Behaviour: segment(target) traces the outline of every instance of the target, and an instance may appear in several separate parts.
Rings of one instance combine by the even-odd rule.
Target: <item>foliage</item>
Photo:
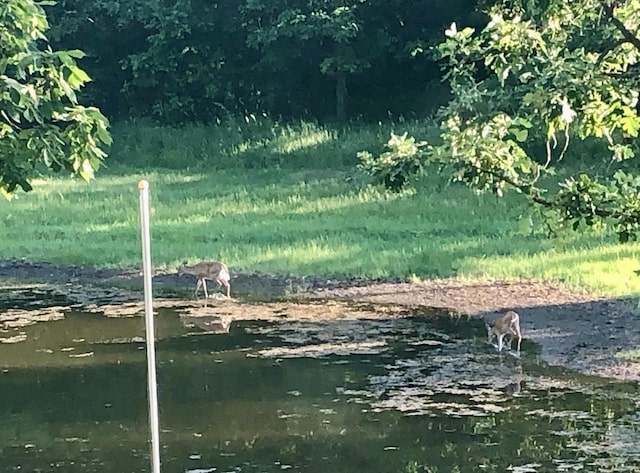
[[[437,1],[396,0],[383,2],[320,0],[166,0],[59,0],[48,9],[53,27],[50,35],[55,47],[70,48],[79,42],[87,53],[82,63],[95,80],[87,89],[86,98],[97,104],[111,116],[120,118],[151,117],[164,123],[209,122],[235,114],[246,115],[265,111],[271,115],[320,118],[335,115],[339,92],[345,114],[384,117],[389,113],[423,112],[419,104],[439,102],[432,88],[425,88],[425,82],[439,83],[440,74],[434,60],[414,52],[424,50],[444,24],[470,16],[477,0]]]
[[[247,36],[242,28],[235,0],[212,2],[208,0],[176,0],[172,2],[152,2],[151,9],[140,9],[132,20],[145,26],[146,34],[146,47],[128,57],[124,62],[131,73],[131,78],[124,86],[124,92],[145,99],[145,110],[169,123],[197,120],[209,121],[227,114],[227,107],[236,102],[235,111],[248,112],[247,107],[242,104],[243,97],[250,99],[254,93],[252,84],[245,80],[239,70],[243,64],[250,64],[256,60],[254,52],[243,46]]]
[[[44,168],[57,172],[67,170],[89,181],[105,156],[103,147],[110,144],[111,139],[107,129],[107,121],[98,109],[80,106],[75,93],[89,80],[88,75],[76,65],[75,60],[82,58],[83,53],[77,50],[63,51],[54,51],[47,47],[44,33],[48,26],[44,12],[40,5],[31,0],[4,0],[0,6],[0,193],[9,198],[20,188],[25,191],[31,190],[30,182]]]
[[[417,175],[422,173],[423,168],[423,164],[420,158],[421,153],[420,149],[427,144],[424,142],[416,142],[415,138],[411,137],[407,137],[406,131],[403,135],[399,136],[392,133],[390,140],[386,143],[387,150],[377,157],[366,151],[358,153],[360,161],[359,168],[367,171],[375,178],[381,182],[389,189],[396,192],[400,191],[411,179]]]
[[[407,73],[411,75],[421,73],[423,78],[427,74],[422,61],[412,59],[412,53],[424,49],[443,23],[444,18],[460,18],[465,10],[472,10],[476,3],[463,0],[453,1],[444,7],[438,1],[418,2],[411,0],[397,0],[386,2],[369,2],[361,0],[309,0],[305,2],[286,0],[247,0],[241,9],[248,32],[248,45],[262,52],[259,67],[285,79],[288,87],[298,80],[304,88],[305,83],[318,72],[335,81],[336,115],[341,120],[347,115],[347,96],[361,88],[371,90],[371,85],[384,81],[386,88],[382,94],[389,94],[390,82],[397,81],[405,86],[396,91],[407,94]],[[272,92],[279,93],[278,80],[268,87]],[[404,77],[393,74],[396,68],[401,68]],[[392,81],[386,82],[384,76],[392,77]],[[379,93],[375,99],[384,100]],[[353,87],[347,85],[352,81]]]
[[[89,53],[87,66],[98,74],[99,87],[92,89],[94,99],[109,106],[112,114],[123,116],[151,116],[169,124],[195,120],[208,121],[226,114],[228,107],[237,102],[236,109],[243,111],[242,101],[251,98],[252,86],[238,69],[255,61],[255,52],[243,46],[247,36],[242,29],[236,1],[178,0],[159,2],[152,0],[100,0],[89,2],[81,0],[61,0],[51,10],[57,40],[64,45],[79,38],[85,39]]]
[[[514,189],[526,195],[533,204],[549,209],[555,220],[576,229],[582,226],[612,225],[622,241],[635,238],[640,227],[640,180],[631,174],[626,160],[634,157],[640,122],[638,115],[638,95],[640,60],[640,4],[635,0],[618,1],[594,0],[533,2],[502,0],[489,10],[490,22],[481,32],[468,27],[458,30],[455,23],[446,31],[446,40],[438,46],[437,52],[444,62],[453,98],[440,114],[442,142],[421,148],[418,155],[425,162],[438,163],[449,172],[453,180],[501,195],[505,189]],[[553,173],[573,142],[592,139],[604,141],[609,149],[609,163],[602,173],[586,173],[578,177],[570,177],[551,187]]]
[[[356,53],[356,44],[362,34],[362,23],[357,14],[361,1],[312,0],[300,5],[286,0],[274,1],[250,0],[245,3],[243,10],[249,28],[248,45],[264,52],[263,62],[277,70],[284,72],[291,64],[291,59],[312,59],[322,73],[336,78],[337,115],[340,120],[345,118],[346,75],[362,71],[370,65],[367,60]]]

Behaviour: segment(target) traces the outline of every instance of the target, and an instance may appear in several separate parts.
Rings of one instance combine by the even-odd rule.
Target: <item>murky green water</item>
[[[434,322],[422,317],[378,321],[314,323],[233,322],[228,333],[207,333],[187,322],[186,327],[175,311],[162,309],[156,321],[162,457],[163,472],[419,472],[503,472],[640,471],[640,423],[636,385],[604,382],[546,368],[537,361],[535,345],[524,344],[524,357],[498,356],[470,326],[443,320]],[[0,472],[150,472],[147,412],[143,318],[108,319],[99,315],[70,312],[62,320],[25,327],[27,341],[0,345]]]

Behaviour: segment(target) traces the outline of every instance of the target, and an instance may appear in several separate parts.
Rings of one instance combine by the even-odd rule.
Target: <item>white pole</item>
[[[153,473],[160,473],[159,417],[158,412],[158,406],[156,372],[155,351],[154,321],[152,295],[152,274],[150,244],[149,205],[149,183],[145,180],[141,180],[137,185],[140,192],[140,205],[142,252],[144,281],[145,307],[146,337],[148,382],[149,402],[149,418],[152,444],[151,448]]]

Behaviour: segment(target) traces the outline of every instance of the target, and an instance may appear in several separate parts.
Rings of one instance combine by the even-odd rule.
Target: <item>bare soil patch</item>
[[[558,284],[524,281],[512,282],[494,281],[475,283],[452,280],[432,280],[420,282],[369,280],[329,280],[316,277],[304,278],[243,274],[233,276],[232,289],[237,298],[235,303],[226,303],[219,306],[224,313],[235,318],[260,317],[261,310],[252,310],[251,301],[272,301],[272,315],[276,318],[284,312],[289,317],[303,317],[321,320],[340,315],[342,304],[319,304],[320,301],[360,302],[373,304],[367,316],[386,316],[406,310],[427,312],[433,308],[490,320],[504,310],[516,310],[521,314],[525,353],[534,353],[549,364],[566,367],[587,374],[630,380],[640,380],[640,363],[621,360],[615,357],[616,352],[640,348],[640,318],[635,300],[607,299],[583,292],[573,291]],[[47,263],[36,263],[20,260],[0,261],[0,279],[33,284],[42,283],[62,285],[83,306],[130,304],[122,307],[124,315],[136,310],[141,299],[142,280],[139,270],[98,269],[78,266],[59,266]],[[160,271],[154,276],[154,287],[162,296],[190,297],[196,282],[188,276],[180,277]]]

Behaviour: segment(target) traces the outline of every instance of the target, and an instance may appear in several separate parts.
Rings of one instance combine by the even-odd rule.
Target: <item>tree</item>
[[[79,95],[82,101],[98,106],[103,113],[112,119],[129,118],[131,110],[141,110],[145,105],[130,91],[124,92],[124,85],[133,81],[133,75],[128,62],[129,58],[144,51],[147,46],[146,39],[149,34],[141,18],[145,15],[151,16],[155,10],[150,3],[143,0],[94,0],[90,2],[79,0],[57,0],[52,4],[46,4],[45,8],[50,27],[46,35],[53,49],[72,49],[80,43],[86,56],[80,61],[81,67],[91,76],[92,81],[83,88]]]
[[[111,141],[107,128],[107,121],[97,108],[80,106],[75,93],[90,79],[76,64],[75,60],[84,56],[80,50],[54,51],[49,48],[44,33],[48,27],[47,20],[41,5],[31,0],[4,0],[0,5],[0,193],[9,198],[20,188],[25,191],[31,190],[30,181],[44,169],[56,172],[66,170],[87,180],[91,179],[106,155],[104,149]]]
[[[79,63],[95,79],[79,94],[83,101],[89,100],[113,119],[145,116],[167,123],[196,121],[209,122],[231,113],[244,114],[264,112],[288,118],[303,116],[357,116],[377,120],[389,114],[425,114],[446,98],[446,89],[440,85],[440,71],[435,60],[411,51],[425,50],[439,38],[444,27],[454,21],[467,21],[477,0],[422,0],[390,0],[383,2],[355,0],[163,0],[58,0],[46,9],[51,27],[47,34],[54,49],[71,49],[80,43],[87,56]]]
[[[335,81],[335,93],[336,115],[339,120],[346,118],[347,96],[347,76],[368,67],[368,61],[358,54],[354,46],[361,34],[362,25],[357,13],[360,0],[341,1],[337,0],[310,0],[303,2],[292,2],[288,0],[248,0],[243,5],[242,10],[249,33],[248,45],[263,53],[262,63],[285,77],[296,70],[295,64],[302,62],[310,64]]]
[[[480,32],[470,28],[457,29],[454,23],[446,32],[446,38],[436,49],[443,63],[453,98],[438,116],[442,143],[419,142],[408,136],[393,136],[382,156],[377,159],[367,153],[362,154],[362,167],[396,187],[402,186],[415,173],[425,169],[428,164],[436,164],[447,170],[453,180],[500,195],[509,188],[523,193],[535,207],[546,209],[545,215],[576,230],[582,226],[611,225],[623,241],[635,239],[640,228],[640,179],[631,172],[633,165],[629,160],[635,156],[640,122],[638,114],[638,93],[640,82],[640,3],[636,0],[548,0],[544,2],[521,0],[499,0],[488,12],[489,22]],[[558,164],[577,143],[599,143],[609,162],[605,170],[562,179],[552,179]]]
[[[131,73],[131,79],[124,84],[124,91],[145,100],[143,106],[146,111],[165,122],[176,123],[184,121],[210,121],[225,115],[231,110],[244,112],[252,106],[247,103],[252,94],[252,85],[244,76],[243,66],[255,60],[256,52],[245,47],[246,35],[241,26],[236,0],[219,1],[199,0],[176,0],[161,2],[145,0],[146,8],[139,8],[132,20],[143,25],[147,33],[145,49],[130,55],[122,62]]]
[[[276,89],[284,82],[284,91],[273,95],[290,96],[292,89],[298,89],[303,97],[292,99],[300,101],[322,87],[322,79],[332,81],[334,92],[334,114],[339,121],[345,119],[349,113],[350,89],[368,96],[375,95],[374,101],[387,103],[385,99],[392,94],[399,98],[409,95],[408,102],[422,94],[425,88],[424,82],[416,87],[411,79],[420,72],[423,80],[433,62],[414,59],[411,52],[421,49],[433,41],[434,34],[441,26],[461,17],[468,18],[468,10],[473,10],[476,0],[427,1],[405,0],[391,0],[383,2],[371,2],[364,0],[246,0],[241,8],[248,33],[248,45],[263,53],[260,64],[262,70],[268,70],[277,77],[269,85]],[[439,75],[436,67],[430,78],[439,81]]]

